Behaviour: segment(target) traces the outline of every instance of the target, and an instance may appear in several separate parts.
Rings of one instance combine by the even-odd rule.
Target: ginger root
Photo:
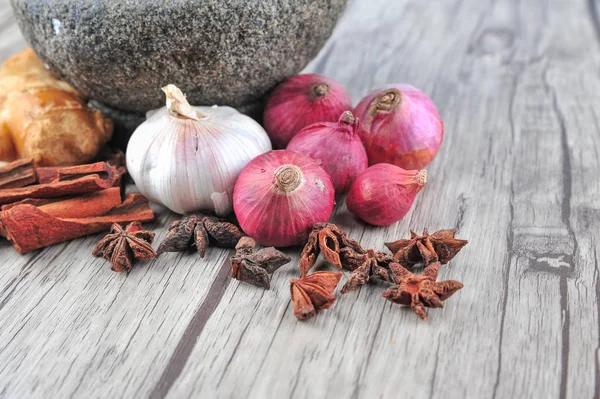
[[[37,165],[53,166],[60,165],[75,165],[85,163],[93,159],[101,148],[108,142],[112,135],[113,125],[111,120],[103,116],[100,111],[88,107],[83,97],[71,86],[55,77],[36,56],[32,49],[28,48],[8,59],[0,69],[0,161],[10,161],[20,158],[32,158]]]

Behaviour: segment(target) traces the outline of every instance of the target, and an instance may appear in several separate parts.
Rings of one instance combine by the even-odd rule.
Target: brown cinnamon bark
[[[35,183],[36,181],[35,171],[32,159],[24,159],[15,161],[0,167],[0,189],[10,189],[23,187]]]
[[[123,203],[104,213],[89,217],[94,207],[89,207],[102,197],[110,197],[113,201],[115,194],[111,191],[107,193],[99,193],[95,196],[84,196],[70,199],[60,202],[53,202],[37,207],[30,204],[22,204],[11,207],[0,213],[0,234],[7,238],[21,254],[62,242],[87,235],[110,229],[113,223],[126,223],[134,221],[148,221],[154,219],[154,214],[147,201],[142,195],[136,194],[129,195]],[[68,218],[52,216],[55,214],[71,215],[75,213],[77,209],[88,209],[81,214],[88,214],[88,216]],[[66,204],[69,210],[59,209]],[[97,210],[105,210],[100,206]]]
[[[90,193],[110,188],[118,185],[122,175],[116,167],[112,166],[105,162],[100,163],[73,167],[59,168],[36,168],[37,179],[41,184],[25,187],[0,190],[0,205],[7,204],[27,199],[37,199],[41,198],[45,199]]]
[[[78,178],[93,174],[96,174],[104,178],[108,177],[109,174],[115,174],[117,167],[113,166],[108,162],[99,162],[95,163],[76,166],[62,167],[38,167],[34,170],[39,184],[44,184],[70,180],[74,180]]]
[[[6,211],[17,206],[26,204],[35,206],[42,211],[52,216],[59,218],[79,218],[103,215],[118,206],[122,203],[120,191],[119,187],[112,188],[76,197],[45,199],[28,199],[2,206],[0,209]]]

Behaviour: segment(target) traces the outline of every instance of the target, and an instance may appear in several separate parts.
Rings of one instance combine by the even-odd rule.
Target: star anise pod
[[[244,282],[270,290],[270,282],[269,273],[272,273],[285,264],[289,263],[292,258],[272,247],[264,248],[255,252],[256,243],[251,237],[243,236],[236,245],[236,253],[230,259],[232,267],[232,277]]]
[[[339,256],[344,269],[351,271],[353,271],[361,267],[367,261],[369,257],[367,253],[358,252],[353,249],[349,247],[345,247],[340,250]]]
[[[315,272],[307,276],[297,279],[290,279],[291,298],[294,304],[294,314],[298,319],[303,320],[309,319],[315,317],[316,313],[331,306],[335,300],[335,296],[332,295],[342,276],[342,272]]]
[[[209,216],[201,214],[193,214],[183,218],[183,219],[172,222],[165,238],[161,243],[157,251],[158,255],[167,252],[179,252],[195,246],[200,257],[204,257],[206,249],[210,243],[220,247],[230,248],[234,248],[239,240],[243,235],[242,231],[234,224],[222,219],[213,216]]]
[[[389,264],[384,261],[390,259],[383,254],[382,254],[370,249],[364,256],[363,264],[353,270],[344,286],[342,287],[341,292],[343,294],[352,291],[369,282],[372,277],[375,277],[388,282],[393,281],[387,269],[382,264],[388,266]]]
[[[154,238],[154,233],[144,230],[140,222],[132,222],[124,229],[118,224],[113,224],[110,233],[103,238],[96,246],[92,253],[95,256],[99,256],[103,257],[111,262],[113,271],[118,272],[122,272],[131,270],[134,259],[146,260],[154,258],[158,255],[152,247],[151,244]]]
[[[345,248],[347,253],[351,251],[357,254],[362,254],[367,253],[362,248],[358,242],[347,237],[336,225],[327,223],[316,223],[301,254],[300,265],[301,276],[306,276],[308,272],[314,265],[320,253],[322,253],[325,260],[340,269],[344,267],[344,263],[340,257]]]
[[[427,316],[425,311],[425,307],[439,308],[443,307],[443,301],[450,297],[457,291],[463,288],[463,284],[454,280],[449,280],[437,282],[437,278],[441,264],[434,253],[431,253],[429,249],[420,242],[417,243],[419,249],[428,264],[422,273],[417,276],[409,271],[399,263],[391,263],[390,265],[396,285],[388,289],[382,296],[392,302],[405,305],[410,305],[413,310],[421,319],[426,320]]]
[[[437,254],[438,259],[441,264],[447,264],[469,241],[455,238],[456,229],[452,229],[440,230],[430,235],[425,228],[421,237],[411,230],[411,239],[401,239],[394,242],[385,243],[386,247],[393,253],[397,262],[410,269],[417,264],[425,262],[416,244],[420,242],[431,250]]]

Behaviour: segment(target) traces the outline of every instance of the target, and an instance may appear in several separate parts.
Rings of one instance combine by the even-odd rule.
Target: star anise
[[[454,280],[449,280],[437,282],[437,278],[441,264],[437,258],[436,254],[431,252],[423,243],[417,242],[418,250],[422,253],[422,257],[426,259],[427,266],[421,274],[417,276],[409,271],[399,263],[391,263],[390,266],[396,285],[388,289],[382,296],[392,302],[405,305],[410,305],[413,310],[421,319],[426,320],[427,316],[425,311],[425,307],[439,308],[443,307],[443,301],[450,297],[457,291],[463,288],[463,284]]]
[[[301,275],[306,276],[308,272],[314,265],[320,253],[322,253],[325,260],[340,269],[344,267],[344,263],[340,257],[345,250],[347,256],[354,256],[354,254],[365,254],[366,252],[357,241],[351,239],[334,224],[322,223],[315,224],[301,255],[300,266]]]
[[[294,314],[298,319],[303,320],[309,319],[315,317],[316,313],[331,306],[335,300],[335,296],[332,295],[342,276],[342,272],[315,272],[307,276],[297,279],[290,279],[291,298],[294,304]]]
[[[455,238],[456,229],[452,229],[440,230],[430,235],[425,228],[421,237],[411,230],[411,239],[401,239],[394,242],[385,243],[386,247],[393,253],[397,262],[410,269],[417,264],[425,262],[416,244],[420,242],[431,250],[436,253],[440,263],[445,264],[449,262],[469,241]]]
[[[146,260],[154,258],[158,255],[152,247],[151,244],[154,238],[154,233],[144,230],[140,222],[132,222],[124,229],[118,224],[113,224],[110,233],[103,238],[96,246],[92,254],[103,257],[111,262],[113,271],[118,272],[122,272],[131,270],[134,259]]]
[[[367,253],[363,255],[363,263],[352,271],[347,281],[341,290],[342,294],[352,291],[369,282],[372,277],[375,277],[388,282],[393,281],[386,267],[389,267],[389,263],[385,262],[389,260],[389,256],[370,249]]]
[[[285,264],[289,263],[292,258],[272,247],[261,249],[255,252],[256,243],[251,237],[243,236],[236,245],[236,254],[231,257],[232,273],[232,277],[244,282],[270,290],[270,282],[269,273],[272,273]]]
[[[204,257],[206,249],[210,243],[220,247],[230,248],[234,248],[238,241],[243,235],[242,231],[234,224],[213,216],[209,216],[201,214],[193,214],[171,223],[167,235],[158,248],[157,253],[161,254],[165,252],[179,252],[195,246],[200,257]]]

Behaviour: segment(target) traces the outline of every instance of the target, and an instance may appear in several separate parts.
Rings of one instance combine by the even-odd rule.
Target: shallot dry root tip
[[[302,170],[295,165],[287,164],[279,167],[275,173],[274,180],[274,184],[277,190],[282,193],[288,194],[294,192],[302,183],[303,179],[303,175]]]
[[[419,171],[416,176],[416,183],[422,186],[424,186],[427,182],[427,178],[428,174],[426,170],[424,169],[423,169]]]
[[[311,94],[315,97],[321,97],[325,96],[330,93],[329,92],[329,86],[325,83],[322,82],[314,85],[311,90]]]

